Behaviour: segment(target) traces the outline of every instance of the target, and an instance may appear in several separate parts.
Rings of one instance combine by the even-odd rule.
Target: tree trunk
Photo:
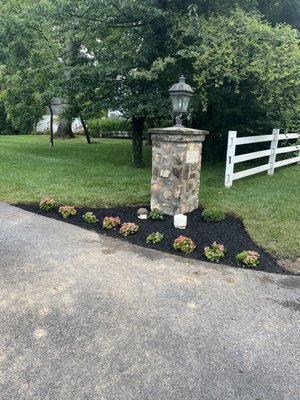
[[[75,59],[78,54],[80,46],[80,42],[75,39],[73,28],[72,30],[71,28],[67,35],[67,41],[66,50],[65,54],[63,58],[65,65],[65,79],[69,86],[72,84],[72,65]],[[72,118],[68,117],[62,117],[59,123],[57,133],[56,131],[56,136],[60,138],[69,138],[67,139],[76,138],[72,130]],[[73,105],[72,96],[68,93],[69,91],[68,89],[63,104],[65,105],[64,109],[68,109],[68,107]]]
[[[75,138],[75,136],[72,130],[72,121],[73,120],[62,117],[60,121],[58,127],[56,134],[57,137],[62,138]]]
[[[53,147],[53,111],[51,103],[49,104],[50,116],[50,147]]]
[[[132,146],[132,166],[136,168],[142,168],[144,167],[143,158],[143,150],[142,152],[143,138],[144,118],[139,118],[133,117],[133,125]]]
[[[79,114],[79,115],[82,125],[83,126],[86,138],[88,144],[91,144],[89,129],[86,124],[82,116],[82,114]]]

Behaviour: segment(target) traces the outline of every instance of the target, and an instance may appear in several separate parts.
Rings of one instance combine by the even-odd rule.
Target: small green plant
[[[84,217],[85,222],[90,223],[97,223],[99,221],[96,216],[93,212],[85,212],[87,213],[83,214],[83,219]]]
[[[107,216],[103,219],[102,224],[102,226],[103,228],[108,230],[112,229],[116,229],[117,226],[121,224],[120,218],[118,217]]]
[[[196,247],[196,246],[194,243],[191,238],[180,235],[174,242],[173,245],[173,249],[181,251],[185,253],[189,253],[193,252]]]
[[[206,258],[210,261],[214,261],[217,262],[224,257],[225,253],[225,248],[223,244],[218,244],[214,241],[210,247],[208,246],[207,245],[204,249],[204,254]]]
[[[77,211],[75,208],[75,206],[63,206],[59,207],[59,212],[65,220],[67,217],[72,216],[76,215]]]
[[[201,214],[204,220],[208,222],[219,222],[225,219],[225,215],[221,209],[217,207],[211,207],[209,208],[205,208]]]
[[[127,237],[128,235],[136,233],[139,229],[139,226],[137,224],[129,222],[125,223],[123,223],[119,231],[119,232],[122,236]]]
[[[55,201],[52,199],[47,197],[42,200],[41,201],[39,204],[40,209],[44,211],[50,211],[55,209]]]
[[[158,208],[154,208],[149,212],[148,217],[148,219],[155,220],[164,220],[164,216],[162,212],[162,210],[161,212]]]
[[[242,251],[241,253],[237,254],[236,259],[238,261],[239,265],[245,268],[253,268],[257,267],[260,263],[259,259],[260,257],[259,253],[258,253],[254,251],[249,250],[247,251]]]
[[[162,241],[164,236],[162,233],[158,232],[154,232],[150,234],[149,234],[146,240],[146,243],[158,243]]]

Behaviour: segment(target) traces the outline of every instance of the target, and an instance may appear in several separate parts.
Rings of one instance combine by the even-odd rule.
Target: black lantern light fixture
[[[182,116],[188,113],[188,108],[190,101],[191,97],[192,97],[194,92],[190,85],[185,82],[185,77],[181,76],[178,83],[174,84],[169,90],[170,96],[172,103],[174,113],[177,114],[176,119],[176,126],[182,126]]]

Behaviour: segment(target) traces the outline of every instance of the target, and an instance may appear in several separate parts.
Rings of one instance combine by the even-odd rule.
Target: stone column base
[[[175,127],[156,129],[149,129],[152,141],[152,169],[151,192],[151,209],[156,208],[160,209],[164,214],[173,215],[180,213],[188,213],[199,207],[198,197],[200,186],[200,178],[202,143],[208,133],[207,131],[190,129],[187,127]]]

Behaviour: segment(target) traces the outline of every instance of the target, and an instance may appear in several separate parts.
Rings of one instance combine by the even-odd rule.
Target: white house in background
[[[63,110],[64,109],[66,104],[63,100],[58,98],[54,98],[52,102],[53,118],[54,116],[53,125],[53,131],[55,134],[58,128],[58,120],[59,115]],[[40,120],[36,126],[36,132],[39,133],[45,133],[50,131],[50,110],[48,113],[43,116],[42,120]],[[77,118],[73,120],[72,127],[73,132],[76,133],[83,130],[83,127],[79,118]]]
[[[108,110],[108,117],[111,118],[115,118],[122,117],[123,115],[123,113],[121,111],[117,110]]]
[[[40,120],[36,126],[36,132],[39,133],[43,133],[50,132],[50,115],[44,115],[42,120]],[[75,134],[83,130],[83,127],[81,122],[79,118],[77,118],[73,120],[72,125],[72,130]],[[53,127],[53,131],[55,134],[58,128],[58,118],[54,116]]]
[[[56,133],[58,126],[59,115],[63,110],[67,104],[63,100],[58,98],[54,98],[52,102],[52,107],[54,120],[53,123],[53,132]],[[50,131],[50,112],[48,111],[38,123],[36,126],[36,133],[45,133]],[[78,132],[83,131],[83,127],[80,118],[74,118],[72,125],[72,129],[74,133]],[[123,116],[122,112],[118,110],[108,110],[108,118],[118,118]]]

